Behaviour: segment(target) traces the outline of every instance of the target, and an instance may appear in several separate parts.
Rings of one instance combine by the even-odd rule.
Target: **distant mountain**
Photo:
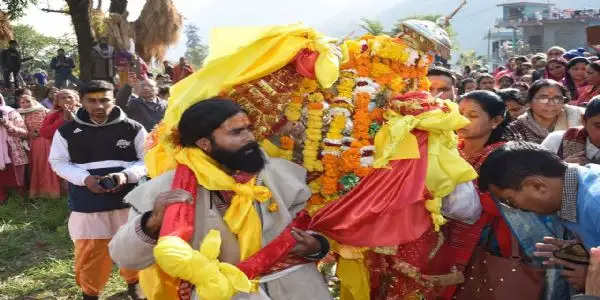
[[[441,14],[446,15],[456,8],[461,0],[396,0],[386,6],[391,1],[364,1],[369,4],[362,10],[344,11],[319,27],[324,32],[332,36],[341,37],[353,32],[357,35],[365,32],[359,26],[361,17],[365,17],[380,20],[387,30],[391,29],[398,19],[416,15],[433,14]],[[487,41],[483,39],[489,27],[494,25],[495,21],[502,13],[497,4],[505,1],[485,0],[468,0],[467,5],[452,19],[452,24],[457,34],[458,43],[461,50],[475,49],[479,54],[486,54],[487,48]],[[559,8],[583,9],[588,8],[600,8],[600,0],[550,0]]]

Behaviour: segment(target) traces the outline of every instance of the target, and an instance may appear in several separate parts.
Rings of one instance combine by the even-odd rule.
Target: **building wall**
[[[530,49],[534,52],[540,52],[545,51],[544,42],[544,26],[523,26],[523,40],[529,43]]]
[[[544,42],[543,44],[545,49],[555,45],[559,45],[566,49],[571,49],[579,47],[586,46],[586,30],[587,24],[581,23],[556,23],[548,24],[548,23],[544,25]]]

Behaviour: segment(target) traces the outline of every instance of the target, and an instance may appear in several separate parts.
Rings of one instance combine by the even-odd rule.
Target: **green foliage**
[[[189,24],[185,26],[184,32],[186,36],[186,45],[187,49],[184,55],[188,61],[194,68],[198,68],[202,66],[204,60],[208,54],[208,46],[202,43],[202,40],[198,32],[199,30],[197,26],[193,24]]]
[[[366,18],[361,18],[362,24],[360,24],[360,27],[369,33],[369,34],[376,35],[386,34],[384,27],[379,20],[374,20]]]
[[[65,49],[67,55],[77,53],[77,44],[75,39],[69,35],[65,35],[61,37],[56,37],[48,36],[38,32],[31,25],[15,25],[13,28],[14,35],[19,44],[23,57],[33,57],[34,59],[29,61],[24,64],[25,71],[33,71],[38,68],[50,70],[49,65],[52,57],[56,56],[57,50],[61,48]],[[77,58],[73,57],[77,67]]]
[[[487,57],[481,56],[482,55],[477,55],[475,51],[473,50],[467,50],[469,51],[462,52],[459,56],[457,61],[457,65],[464,67],[465,66],[470,66],[477,65],[484,66],[488,64]]]
[[[33,4],[33,5],[37,4],[38,0],[2,0],[0,3],[0,8],[3,12],[7,13],[10,20],[15,20],[23,16],[25,11],[29,5]]]
[[[67,207],[66,199],[45,199],[25,200],[14,196],[9,198],[8,204],[0,206],[0,239],[1,243],[0,252],[0,299],[75,299],[80,298],[81,292],[75,282],[73,268],[73,244],[69,237],[67,226],[69,211]],[[115,268],[104,292],[104,296],[113,295],[108,299],[128,299],[124,294],[125,285]]]

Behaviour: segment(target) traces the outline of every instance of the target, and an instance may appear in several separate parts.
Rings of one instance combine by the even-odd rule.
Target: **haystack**
[[[0,41],[7,41],[12,40],[14,36],[13,34],[12,27],[11,27],[8,14],[5,13],[0,11]]]
[[[172,0],[147,0],[141,13],[139,18],[135,22],[135,35],[136,51],[138,55],[148,62],[152,61],[152,59],[161,60],[163,59],[169,46],[175,44],[179,39],[182,27],[183,19],[176,9]]]

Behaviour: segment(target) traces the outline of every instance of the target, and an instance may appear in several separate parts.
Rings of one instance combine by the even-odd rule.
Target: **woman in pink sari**
[[[23,143],[23,139],[27,137],[27,129],[21,116],[16,110],[11,107],[6,105],[4,99],[0,93],[0,204],[6,203],[8,189],[14,188],[19,189],[24,186],[25,167],[29,161]]]
[[[30,161],[31,159],[29,197],[32,198],[49,198],[53,199],[60,198],[61,194],[61,190],[59,178],[52,170],[48,162],[48,158],[51,144],[49,140],[40,136],[40,129],[43,121],[47,113],[47,109],[29,95],[25,94],[20,97],[19,102],[20,107],[18,110],[23,117],[29,133],[28,138],[30,149]]]

